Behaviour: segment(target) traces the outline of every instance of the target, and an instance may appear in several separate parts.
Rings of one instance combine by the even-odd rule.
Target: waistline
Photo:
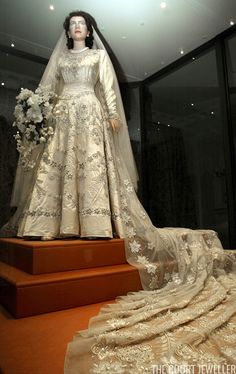
[[[67,83],[69,84],[64,84],[63,90],[62,91],[61,96],[67,95],[69,94],[74,96],[75,95],[79,95],[84,92],[87,92],[94,93],[94,87],[90,85],[85,85],[87,84],[82,85],[77,83]]]

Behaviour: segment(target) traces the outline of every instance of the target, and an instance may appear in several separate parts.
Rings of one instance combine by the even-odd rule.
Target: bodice
[[[111,68],[106,54],[104,50],[95,49],[89,49],[79,53],[73,53],[69,50],[63,53],[59,59],[58,64],[58,72],[63,81],[61,96],[70,96],[80,95],[81,92],[95,92],[95,84],[98,88],[98,98],[105,111],[108,111],[109,118],[119,119],[116,108],[116,97],[113,86],[113,72]]]
[[[99,71],[100,50],[93,50],[89,49],[80,53],[71,53],[70,51],[66,51],[61,57],[58,64],[59,70],[60,73],[66,86],[76,84],[77,88],[82,88],[86,89],[93,90],[96,83],[98,79]]]

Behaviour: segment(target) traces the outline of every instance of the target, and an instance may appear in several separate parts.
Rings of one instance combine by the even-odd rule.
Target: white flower
[[[141,264],[145,265],[149,264],[149,263],[146,257],[144,256],[138,256],[137,261],[138,262]]]
[[[133,192],[134,190],[132,186],[130,185],[128,186],[127,187],[127,192]]]
[[[124,184],[127,191],[128,192],[133,192],[134,189],[130,181],[126,179],[125,181],[124,179]]]
[[[128,229],[127,232],[127,237],[130,238],[134,237],[136,234],[136,230],[132,227]]]
[[[182,282],[182,281],[179,276],[178,273],[172,273],[172,278],[173,282],[177,284],[181,284]]]
[[[134,240],[134,241],[130,243],[130,246],[131,252],[136,253],[138,253],[140,251],[141,247],[141,246],[138,242]]]
[[[14,112],[14,116],[17,117],[22,114],[23,114],[23,110],[21,105],[16,105]]]
[[[46,143],[46,138],[44,137],[40,137],[39,139],[40,143]]]
[[[17,134],[14,136],[16,140],[19,139],[21,139],[21,137],[18,131]]]
[[[31,95],[32,97],[33,93],[31,90],[25,89],[21,89],[21,90],[20,94],[15,98],[20,101],[27,100]]]
[[[130,217],[125,211],[122,215],[122,220],[125,221],[123,222],[127,224],[130,220]]]
[[[142,256],[138,256],[137,261],[139,263],[145,266],[146,269],[149,274],[154,274],[156,273],[157,265],[154,264],[149,262],[150,261],[146,258],[148,257]]]
[[[18,126],[18,130],[19,128],[20,132],[24,133],[26,129],[26,127],[23,123],[19,123]]]
[[[28,106],[35,106],[37,105],[38,107],[39,103],[39,99],[37,95],[33,95],[35,96],[31,96],[27,101]]]
[[[33,105],[32,107],[28,109],[27,113],[27,117],[28,119],[34,121],[32,122],[38,123],[42,122],[43,118],[40,108],[38,105]]]
[[[146,269],[149,274],[155,274],[157,269],[157,265],[149,263],[149,264],[146,265]]]
[[[51,135],[55,132],[54,131],[52,127],[50,125],[48,128],[48,134]]]
[[[17,105],[15,108],[14,113],[15,119],[16,117],[16,123],[15,121],[13,125],[16,126],[17,126],[17,123],[21,123],[25,121],[25,117],[24,113],[22,109],[23,108]]]

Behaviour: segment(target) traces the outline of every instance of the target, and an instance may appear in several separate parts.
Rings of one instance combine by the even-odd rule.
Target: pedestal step
[[[136,291],[141,289],[140,278],[137,270],[128,264],[124,264],[63,272],[38,275],[34,275],[28,274],[0,261],[0,301],[6,309],[7,309],[17,318],[25,317],[80,306],[99,302],[113,299],[120,295],[123,295],[130,291]]]
[[[48,273],[74,270],[104,266],[108,266],[126,263],[124,244],[124,239],[100,240],[75,240],[71,239],[47,241],[48,242],[38,241],[28,241],[17,238],[0,238],[0,261],[31,274],[43,274]]]

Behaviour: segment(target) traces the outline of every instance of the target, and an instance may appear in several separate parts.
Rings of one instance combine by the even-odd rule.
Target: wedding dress
[[[18,220],[17,235],[21,237],[28,236],[44,236],[61,237],[65,236],[96,237],[113,237],[113,229],[119,236],[123,236],[123,230],[118,218],[121,214],[116,170],[118,161],[112,146],[112,136],[108,118],[117,118],[116,107],[116,98],[112,86],[112,74],[109,68],[104,51],[88,49],[78,53],[72,53],[69,49],[61,55],[58,61],[57,80],[63,79],[63,89],[54,108],[55,129],[53,137],[43,150],[31,192],[24,203],[23,209],[19,209],[13,220]],[[101,104],[95,93],[97,80],[103,89],[104,102]],[[102,110],[106,104],[107,110]],[[12,225],[11,221],[8,226]]]
[[[68,347],[65,363],[65,374],[86,373],[135,373],[154,372],[153,365],[166,364],[235,364],[236,322],[236,283],[234,254],[223,251],[221,244],[215,232],[210,230],[192,230],[184,228],[155,228],[138,199],[135,190],[135,171],[127,142],[127,131],[116,79],[109,58],[95,33],[95,39],[100,49],[88,49],[78,53],[72,53],[65,48],[65,41],[62,37],[52,56],[53,70],[49,64],[42,83],[51,83],[51,88],[59,94],[54,110],[56,124],[52,140],[34,156],[37,161],[35,169],[26,176],[18,167],[18,182],[22,179],[21,193],[13,192],[13,201],[18,200],[18,210],[5,228],[5,233],[21,236],[48,236],[61,237],[70,235],[112,237],[114,232],[125,241],[126,257],[128,262],[138,268],[144,290],[119,298],[117,302],[102,309],[100,314],[91,320],[89,329],[76,335]],[[112,133],[108,118],[119,118],[123,124],[121,134]]]

